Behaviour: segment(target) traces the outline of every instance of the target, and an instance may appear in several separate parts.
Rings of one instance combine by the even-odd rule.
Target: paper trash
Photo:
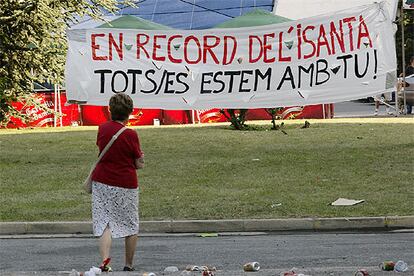
[[[333,206],[350,206],[358,204],[363,202],[366,200],[358,200],[342,198],[338,198],[338,199],[330,204]]]

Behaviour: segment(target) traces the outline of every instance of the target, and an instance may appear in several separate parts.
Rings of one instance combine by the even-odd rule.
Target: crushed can
[[[405,262],[401,260],[400,260],[396,262],[394,267],[394,271],[397,272],[404,272],[408,270],[408,264]]]
[[[355,274],[355,276],[369,276],[369,274],[367,270],[365,269],[359,269]]]
[[[383,262],[378,266],[382,269],[380,270],[387,271],[393,271],[395,266],[395,263],[392,261],[385,261]]]
[[[257,262],[248,262],[250,263],[246,263],[243,267],[244,271],[249,272],[255,272],[260,270],[260,264]]]

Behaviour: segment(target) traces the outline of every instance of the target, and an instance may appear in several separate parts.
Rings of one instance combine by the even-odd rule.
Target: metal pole
[[[63,117],[62,109],[61,100],[61,96],[60,87],[61,86],[57,85],[58,101],[59,115],[59,119],[60,127],[64,126],[63,125],[63,120],[62,116]]]
[[[331,107],[332,109],[332,104],[328,104],[327,107],[328,105],[328,119],[332,119],[332,112]]]
[[[406,94],[404,84],[405,86],[405,39],[404,20],[404,7],[403,9],[404,4],[403,2],[401,6],[400,18],[400,22],[402,34],[402,59],[402,73],[403,77],[402,82],[402,89],[401,87],[403,94],[403,114],[406,114]],[[402,0],[402,2],[405,1],[403,0]]]
[[[325,110],[325,104],[322,104],[323,118],[324,119],[326,119]]]
[[[276,7],[275,7],[277,4],[278,3],[274,0],[272,2],[272,13],[275,14],[276,14]]]
[[[56,120],[57,122],[57,115],[56,117],[57,109],[57,88],[55,83],[54,86],[54,124],[53,122],[55,128],[57,125]]]
[[[243,15],[242,14],[243,2],[243,1],[244,0],[240,0],[240,9],[239,16]]]
[[[154,21],[154,18],[157,6],[158,0],[156,0],[154,6],[153,13],[151,19],[151,21]]]
[[[197,0],[194,0],[193,4],[191,17],[190,26],[190,30],[192,30],[193,22],[194,13],[195,7],[195,1]]]

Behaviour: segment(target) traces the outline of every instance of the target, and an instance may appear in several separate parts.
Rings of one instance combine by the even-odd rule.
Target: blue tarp
[[[142,0],[137,3],[138,8],[122,7],[114,16],[133,15],[148,20],[177,29],[207,29],[231,19],[256,9],[261,9],[272,12],[274,0]],[[80,22],[76,27],[89,27],[88,19]],[[114,19],[111,13],[107,19]]]

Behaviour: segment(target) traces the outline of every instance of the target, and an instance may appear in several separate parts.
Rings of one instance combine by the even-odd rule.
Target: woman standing
[[[133,260],[137,242],[139,229],[138,206],[139,201],[138,192],[138,179],[136,170],[144,167],[144,155],[140,148],[139,138],[136,132],[131,129],[126,129],[119,136],[104,155],[96,167],[92,175],[92,211],[93,229],[94,235],[99,237],[99,249],[102,260],[102,264],[100,268],[104,271],[113,271],[109,265],[110,259],[110,251],[112,242],[112,238],[125,238],[125,264],[124,271],[133,271]],[[97,144],[100,153],[116,133],[127,124],[129,116],[133,110],[133,101],[128,95],[120,93],[111,97],[109,103],[109,107],[111,115],[111,120],[99,126],[97,138]]]

